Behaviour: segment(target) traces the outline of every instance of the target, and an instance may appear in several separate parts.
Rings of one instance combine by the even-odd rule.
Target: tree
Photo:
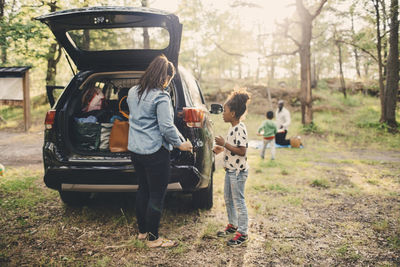
[[[315,18],[321,13],[323,7],[328,0],[321,0],[317,9],[313,14],[306,8],[302,0],[296,0],[296,9],[300,17],[301,33],[301,41],[299,42],[293,39],[299,48],[300,64],[301,88],[300,92],[300,96],[302,116],[302,123],[306,125],[313,123],[312,102],[311,77],[311,55],[310,46],[312,35],[312,23]]]
[[[347,98],[345,81],[344,77],[343,68],[342,48],[342,43],[335,28],[334,33],[334,42],[338,50],[338,61],[339,65],[340,83],[341,87],[340,89],[342,92],[344,96],[344,98]]]
[[[146,49],[150,49],[150,43],[148,30],[147,28],[143,28],[143,48]],[[142,7],[149,7],[148,1],[146,0],[141,0],[141,3]]]
[[[390,46],[388,59],[387,64],[387,78],[384,97],[384,103],[381,118],[382,116],[382,122],[386,122],[390,127],[395,128],[397,127],[396,116],[396,105],[398,92],[399,72],[399,48],[398,50],[399,40],[398,36],[399,30],[399,26],[398,15],[399,11],[398,0],[391,0],[390,15],[391,19],[390,32],[389,44]]]
[[[381,25],[381,19],[380,4],[380,0],[372,0],[375,11],[376,21],[376,35],[377,41],[376,46],[377,52],[378,66],[379,84],[380,92],[381,112],[381,116],[380,121],[382,122],[384,119],[384,94],[385,96],[384,89],[385,91],[384,83],[383,68],[384,68],[383,64],[382,55],[382,46]]]
[[[46,81],[46,85],[56,85],[57,64],[59,63],[61,56],[62,51],[61,50],[61,46],[55,41],[54,41],[50,44],[47,56],[47,66]],[[46,3],[46,5],[50,8],[50,12],[55,12],[58,8],[57,4],[57,0],[53,0],[51,1]]]
[[[356,34],[354,26],[354,18],[356,14],[355,13],[355,4],[353,3],[350,8],[349,13],[351,21],[351,35],[352,43],[355,43],[356,38]],[[360,59],[357,47],[353,47],[353,52],[354,56],[355,66],[356,72],[359,79],[361,78],[360,63]]]
[[[6,64],[7,60],[7,48],[5,44],[6,42],[6,35],[3,31],[6,26],[5,18],[4,14],[5,6],[5,0],[0,0],[0,25],[2,30],[1,31],[0,37],[1,51],[1,62],[3,65]]]

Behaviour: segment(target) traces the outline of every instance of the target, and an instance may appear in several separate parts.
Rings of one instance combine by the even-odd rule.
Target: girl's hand
[[[224,147],[226,142],[225,143],[225,139],[221,136],[217,136],[216,138],[215,136],[215,141],[217,145]]]
[[[257,133],[257,136],[263,136],[263,134],[259,133]]]
[[[182,151],[187,151],[191,152],[193,151],[193,147],[190,141],[188,140],[184,142],[177,148]]]
[[[224,148],[222,146],[216,145],[215,147],[214,145],[213,152],[216,154],[218,154],[224,151]]]

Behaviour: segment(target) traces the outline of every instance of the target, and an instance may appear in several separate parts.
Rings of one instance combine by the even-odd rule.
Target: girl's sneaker
[[[226,228],[222,231],[218,231],[217,234],[218,237],[224,237],[228,235],[233,234],[237,231],[237,227],[235,227],[231,224],[228,224]]]
[[[233,238],[227,242],[227,245],[230,246],[239,246],[249,241],[248,235],[244,235],[238,232],[237,232],[234,238]]]

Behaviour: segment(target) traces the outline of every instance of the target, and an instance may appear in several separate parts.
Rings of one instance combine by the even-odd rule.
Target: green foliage
[[[397,234],[396,234],[390,237],[389,238],[388,240],[391,246],[396,249],[400,249],[400,233],[399,233]]]
[[[289,192],[290,190],[284,186],[280,184],[272,184],[268,186],[268,190],[272,191],[285,192]]]
[[[385,132],[392,132],[392,129],[388,124],[384,123],[380,123],[379,120],[380,115],[376,108],[366,106],[361,109],[359,114],[356,118],[356,126],[360,128],[373,129],[377,131],[382,133]],[[398,123],[399,127],[398,126],[398,131],[400,131],[400,123]]]
[[[318,81],[318,89],[326,91],[329,90],[329,87],[326,79],[322,79]]]
[[[342,101],[343,105],[349,107],[355,107],[360,105],[359,99],[351,97],[346,97],[348,98],[343,98]]]
[[[330,187],[329,181],[325,179],[321,178],[323,179],[316,179],[311,182],[311,185],[312,187],[323,188],[325,189]]]
[[[309,123],[311,124],[307,124],[303,125],[302,132],[304,134],[321,134],[322,132],[317,126],[314,122]]]
[[[389,225],[387,220],[379,220],[381,221],[374,222],[372,227],[373,229],[374,230],[378,232],[383,232],[387,230],[388,230]]]
[[[18,175],[13,177],[15,173],[15,169],[8,169],[5,176],[0,182],[0,195],[7,194],[8,198],[0,199],[0,207],[7,210],[20,209],[26,209],[34,206],[45,198],[45,196],[41,194],[35,183],[38,179],[38,176],[33,176],[29,173],[18,173]],[[23,223],[23,220],[19,220],[19,223]]]
[[[339,257],[346,259],[346,260],[355,261],[359,260],[361,256],[350,246],[348,244],[344,244],[346,245],[343,245],[337,249],[337,254],[338,252]]]
[[[32,187],[33,183],[37,178],[38,177],[26,177],[26,178],[15,180],[6,180],[0,184],[0,189],[5,192],[7,193],[16,192],[22,191]]]

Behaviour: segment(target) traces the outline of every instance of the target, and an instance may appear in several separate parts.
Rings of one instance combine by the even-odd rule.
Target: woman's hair
[[[229,95],[227,100],[225,104],[229,107],[230,111],[234,111],[236,119],[240,119],[247,109],[247,104],[250,99],[250,93],[247,92],[245,88],[243,89],[235,90]]]
[[[160,55],[155,58],[149,65],[145,72],[142,76],[139,81],[139,85],[138,94],[140,99],[144,92],[151,89],[158,88],[164,91],[164,88],[167,84],[169,75],[171,79],[175,74],[175,68],[173,64],[167,59],[165,55]]]

